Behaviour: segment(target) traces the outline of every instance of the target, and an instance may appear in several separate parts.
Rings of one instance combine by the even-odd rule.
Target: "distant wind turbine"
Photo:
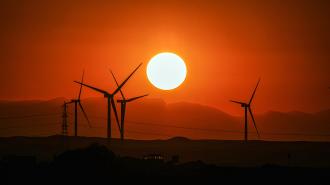
[[[120,90],[120,91],[122,98],[121,100],[117,100],[117,102],[121,104],[121,112],[120,129],[121,127],[120,131],[120,135],[122,142],[124,139],[124,126],[126,110],[126,103],[128,103],[138,99],[142,98],[146,96],[148,96],[148,94],[127,99],[125,97],[121,89]],[[118,88],[119,86],[119,85],[112,71],[110,70],[111,73],[117,86]]]
[[[243,107],[245,111],[245,126],[244,124],[245,129],[245,133],[244,138],[246,143],[248,140],[248,116],[247,111],[249,111],[251,117],[255,128],[257,132],[258,137],[260,136],[258,130],[256,126],[255,120],[251,109],[251,104],[254,97],[255,93],[260,81],[260,79],[259,79],[257,84],[254,90],[249,102],[247,103],[238,101],[230,100],[231,102],[236,103],[241,105],[241,107]]]
[[[115,94],[119,92],[120,90],[130,78],[138,69],[142,64],[141,62],[135,69],[117,88],[113,93],[110,93],[106,91],[81,82],[75,81],[73,81],[77,83],[87,87],[104,95],[105,98],[107,98],[107,135],[108,139],[111,139],[111,105],[113,109],[114,110],[115,116],[119,130],[120,132],[121,130],[121,126],[120,128],[117,111],[115,104],[114,98]]]
[[[79,92],[78,97],[77,99],[73,99],[69,102],[65,103],[65,107],[68,104],[74,103],[74,107],[75,111],[74,115],[75,119],[74,126],[74,136],[77,136],[78,134],[78,104],[82,112],[88,123],[89,127],[91,127],[89,120],[85,111],[84,110],[84,109],[81,103],[81,98],[80,100],[82,91],[82,85],[80,85],[80,89]],[[83,72],[82,79],[81,81],[83,82],[84,76],[84,70]]]

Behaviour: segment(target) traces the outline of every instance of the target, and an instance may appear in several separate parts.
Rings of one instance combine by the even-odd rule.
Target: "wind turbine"
[[[148,94],[147,94],[140,96],[134,97],[127,99],[125,97],[121,89],[120,88],[120,93],[122,97],[122,99],[121,100],[117,100],[117,103],[120,103],[121,107],[121,112],[120,129],[121,127],[120,131],[120,135],[122,142],[124,139],[124,126],[126,110],[126,104],[135,100],[142,98],[146,96],[148,96]],[[119,86],[119,85],[112,71],[110,71],[114,79],[117,86],[118,88]]]
[[[248,103],[237,101],[230,100],[231,102],[236,103],[241,105],[241,107],[243,107],[245,111],[245,136],[244,134],[245,142],[249,141],[248,140],[248,115],[247,111],[249,111],[251,117],[255,128],[257,132],[258,137],[259,137],[259,133],[257,128],[256,125],[255,121],[251,108],[251,104],[254,97],[255,93],[260,81],[260,79],[259,79],[257,84],[254,90],[249,102]]]
[[[141,62],[130,75],[121,83],[113,93],[110,93],[106,91],[92,86],[87,84],[81,83],[83,82],[73,81],[75,82],[82,85],[87,87],[104,95],[105,98],[107,98],[107,135],[108,139],[111,139],[111,105],[114,111],[119,131],[121,131],[120,124],[119,126],[118,116],[115,104],[114,98],[115,94],[119,92],[120,90],[130,78],[137,70],[142,64]]]
[[[74,115],[75,119],[74,126],[74,135],[77,136],[78,128],[78,104],[79,106],[82,111],[82,112],[88,123],[89,127],[91,127],[90,124],[89,120],[85,111],[84,110],[83,105],[82,107],[80,96],[81,98],[82,89],[82,85],[80,85],[80,89],[79,92],[78,97],[77,99],[73,99],[69,102],[65,103],[65,107],[68,104],[74,103],[74,107],[75,111]],[[84,71],[82,77],[81,81],[83,82],[84,76]]]

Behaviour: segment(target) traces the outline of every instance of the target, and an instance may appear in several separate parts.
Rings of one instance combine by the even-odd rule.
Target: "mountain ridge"
[[[244,126],[244,117],[231,115],[217,108],[196,103],[186,102],[167,103],[161,99],[155,99],[147,98],[127,104],[126,124],[127,134],[127,138],[150,139],[162,139],[172,137],[186,137],[192,139],[242,139]],[[23,116],[23,118],[9,119],[0,119],[0,137],[4,136],[27,135],[25,136],[38,135],[43,132],[48,135],[61,134],[62,115],[64,98],[59,97],[52,99],[35,103],[31,102],[29,103],[16,101],[11,103],[4,103],[0,101],[0,117],[12,117]],[[306,113],[298,111],[285,112],[271,111],[261,114],[255,114],[256,123],[263,140],[270,140],[330,140],[329,136],[316,136],[330,133],[330,108],[316,113]],[[78,112],[79,132],[82,136],[89,136],[104,137],[106,128],[106,101],[100,97],[82,99],[82,103],[91,121],[93,128],[88,128],[86,120],[82,116],[80,111]],[[72,134],[73,124],[73,106],[69,105],[68,108],[69,134]],[[249,118],[249,135],[250,139],[258,139],[251,121]],[[310,135],[314,136],[299,137],[291,135],[277,135],[271,136],[269,133],[281,134],[286,133],[295,133]],[[118,137],[118,130],[114,121],[113,126],[114,137]],[[25,115],[36,115],[36,117],[24,118]],[[7,128],[10,127],[18,127],[7,130],[1,128]],[[116,109],[120,112],[118,103]],[[33,125],[43,125],[39,127]]]

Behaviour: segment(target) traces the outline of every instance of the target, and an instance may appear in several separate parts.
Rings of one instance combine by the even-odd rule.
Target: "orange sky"
[[[244,100],[248,99],[259,77],[263,78],[254,103],[256,113],[271,110],[287,111],[296,110],[311,112],[329,108],[330,102],[330,60],[330,1],[323,1],[260,1],[167,1],[75,1],[55,0],[47,1],[37,0],[8,2],[0,1],[0,82],[1,86],[0,99],[48,99],[56,97],[65,97],[70,98],[76,96],[79,87],[71,81],[80,79],[83,68],[87,71],[85,81],[103,89],[113,90],[115,85],[107,70],[111,67],[121,81],[140,61],[145,63],[123,90],[127,95],[131,96],[149,93],[151,98],[161,98],[168,102],[187,101],[210,105],[232,114],[240,114],[242,110],[227,100],[232,99]],[[177,52],[186,62],[188,70],[187,80],[178,89],[170,91],[161,91],[152,86],[148,81],[145,73],[148,60],[154,55],[163,51]],[[83,97],[102,96],[86,89]]]

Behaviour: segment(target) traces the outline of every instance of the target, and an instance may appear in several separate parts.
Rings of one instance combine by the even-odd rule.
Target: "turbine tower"
[[[140,96],[134,97],[127,99],[125,97],[121,89],[120,88],[120,93],[122,97],[122,99],[121,100],[117,100],[117,103],[120,103],[121,107],[121,112],[120,129],[120,137],[123,142],[124,138],[124,126],[126,111],[126,104],[135,100],[142,98],[146,96],[148,96],[148,94],[147,94]],[[112,71],[110,71],[112,75],[117,86],[118,88],[119,86],[119,85]]]
[[[251,108],[251,104],[254,97],[255,93],[260,81],[260,79],[259,79],[257,84],[254,90],[249,102],[247,103],[238,101],[230,100],[231,102],[236,103],[241,105],[242,108],[243,106],[245,113],[245,122],[244,129],[245,127],[244,137],[246,143],[248,140],[248,115],[247,111],[249,111],[251,117],[255,128],[258,136],[259,138],[259,133],[257,128],[256,125],[255,121]]]
[[[89,120],[85,111],[84,110],[83,105],[82,107],[80,96],[81,98],[82,89],[82,85],[80,85],[80,89],[79,92],[78,97],[77,99],[73,99],[69,102],[65,104],[69,104],[74,103],[74,107],[75,111],[74,115],[75,119],[74,124],[74,136],[77,136],[78,134],[78,104],[79,106],[82,111],[82,112],[88,123],[89,127],[91,127]],[[82,83],[84,78],[84,73],[83,71],[82,80],[81,79]]]
[[[119,92],[120,90],[130,78],[138,69],[142,64],[141,62],[135,69],[117,88],[113,93],[110,93],[106,91],[92,86],[81,82],[75,81],[73,81],[77,83],[87,87],[104,95],[104,98],[107,98],[107,135],[108,139],[111,139],[111,105],[114,111],[115,115],[115,116],[119,130],[120,131],[121,131],[120,124],[119,126],[118,116],[115,104],[114,98],[115,94]]]

